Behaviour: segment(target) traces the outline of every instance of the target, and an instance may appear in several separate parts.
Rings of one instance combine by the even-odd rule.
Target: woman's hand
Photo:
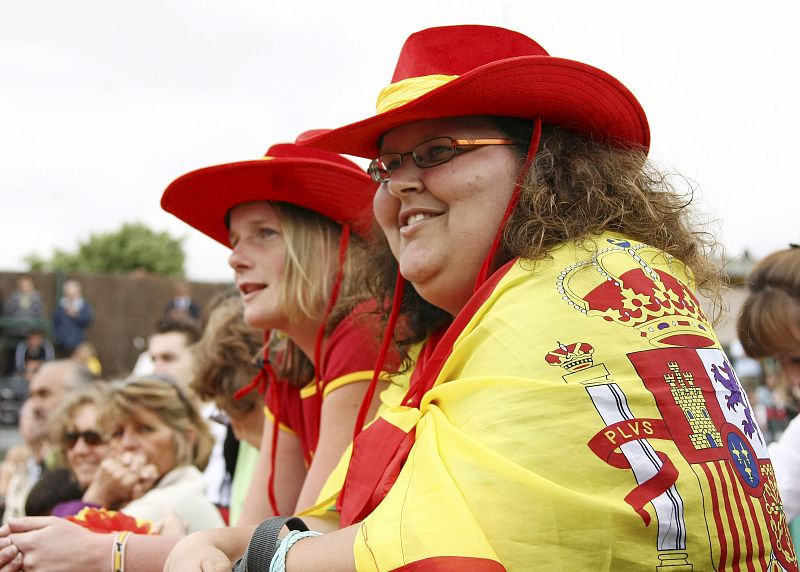
[[[224,552],[203,536],[204,531],[191,534],[180,541],[171,551],[163,568],[163,572],[230,572],[232,565],[231,559],[226,556]]]
[[[140,453],[125,452],[118,456],[108,457],[102,461],[92,482],[83,496],[83,500],[107,508],[118,508],[141,496],[153,487],[159,476],[155,466],[147,462],[146,457]]]
[[[16,572],[23,569],[27,572],[66,572],[74,570],[104,572],[108,569],[112,539],[111,535],[93,533],[80,526],[63,519],[52,517],[27,517],[13,520],[0,528],[0,544],[11,543],[0,549],[0,572]]]

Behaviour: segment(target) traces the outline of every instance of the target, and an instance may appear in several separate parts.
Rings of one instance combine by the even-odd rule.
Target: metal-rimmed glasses
[[[443,164],[452,159],[456,155],[481,146],[496,145],[511,145],[515,144],[514,140],[502,138],[454,139],[449,137],[439,137],[419,143],[408,152],[404,153],[384,153],[371,161],[368,168],[368,172],[375,183],[385,183],[390,179],[392,172],[402,165],[403,158],[410,155],[417,166],[421,168],[428,168]]]

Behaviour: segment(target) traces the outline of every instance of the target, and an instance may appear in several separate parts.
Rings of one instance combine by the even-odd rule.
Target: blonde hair
[[[60,465],[68,466],[66,451],[64,447],[64,437],[66,433],[73,425],[73,418],[78,409],[85,405],[94,405],[97,412],[99,426],[105,402],[108,398],[108,385],[104,382],[92,382],[88,387],[69,393],[66,400],[55,412],[50,425],[50,439],[55,447],[56,454]]]
[[[108,407],[103,411],[102,422],[106,428],[123,419],[137,420],[135,409],[141,407],[153,413],[172,430],[176,454],[176,466],[193,465],[202,470],[207,466],[214,440],[207,423],[201,416],[197,407],[177,384],[170,379],[154,376],[148,376],[112,382],[109,397]]]
[[[800,349],[800,248],[792,248],[772,253],[759,262],[752,270],[747,281],[749,293],[737,322],[737,334],[747,354],[758,359],[777,356]]]
[[[260,398],[257,392],[253,391],[239,399],[233,399],[233,395],[236,391],[249,384],[258,371],[256,359],[262,348],[262,332],[245,324],[243,317],[243,306],[240,299],[230,297],[221,301],[211,312],[202,337],[193,348],[195,363],[194,375],[189,387],[204,401],[214,400],[221,404],[226,410],[245,415],[255,408]]]
[[[342,227],[336,222],[309,209],[286,203],[270,202],[279,219],[286,249],[286,262],[282,287],[279,298],[290,321],[300,321],[304,319],[321,320],[331,295],[338,268],[338,256]],[[336,303],[325,327],[328,334],[359,303],[370,297],[363,282],[356,278],[356,270],[367,264],[368,250],[365,241],[357,235],[351,233],[343,267],[343,278]],[[281,350],[283,357],[278,375],[297,387],[305,384],[313,378],[313,365],[290,339]]]

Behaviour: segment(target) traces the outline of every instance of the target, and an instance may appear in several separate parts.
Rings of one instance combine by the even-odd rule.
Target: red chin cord
[[[391,310],[371,381],[360,406],[355,425],[353,439],[355,439],[362,430],[373,398],[377,387],[377,383],[381,373],[386,356],[391,345],[395,327],[399,316],[401,303],[405,285],[405,281],[398,268],[394,295],[393,297]]]
[[[483,263],[476,279],[473,291],[477,291],[492,273],[494,269],[494,260],[499,249],[505,227],[513,212],[518,202],[524,180],[536,156],[541,136],[542,125],[541,118],[538,116],[534,118],[534,128],[529,148],[525,162],[521,170],[505,212],[498,229],[489,252]]]
[[[325,337],[327,322],[334,308],[340,292],[342,283],[347,250],[350,240],[350,226],[346,224],[342,226],[342,232],[339,243],[337,270],[329,300],[324,312],[321,325],[317,334],[315,345],[314,358],[314,366],[316,395],[319,406],[321,407],[322,389],[321,371],[322,367],[322,345]]]

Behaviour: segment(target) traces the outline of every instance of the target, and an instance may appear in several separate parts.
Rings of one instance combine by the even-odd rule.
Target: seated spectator
[[[3,331],[3,336],[14,341],[21,341],[27,334],[30,329],[36,327],[40,328],[44,327],[44,303],[40,292],[36,289],[32,278],[28,275],[20,275],[17,280],[17,288],[4,302],[2,309],[2,314],[6,321]],[[14,372],[16,344],[12,343],[5,351],[4,360],[5,367],[3,373],[9,374]]]
[[[235,462],[225,464],[235,468],[231,490],[230,519],[233,523],[237,522],[243,500],[255,468],[255,463],[264,425],[262,398],[256,390],[243,393],[259,371],[255,358],[261,351],[263,344],[263,333],[244,324],[242,302],[237,298],[226,298],[212,310],[202,338],[194,348],[195,374],[190,386],[194,393],[203,401],[215,403],[221,414],[212,416],[212,420],[222,423],[229,423],[237,440],[244,442],[239,445]]]
[[[209,429],[195,406],[177,384],[165,378],[149,377],[129,379],[112,383],[108,407],[101,416],[101,425],[110,437],[112,456],[101,464],[91,488],[97,491],[96,496],[85,495],[84,500],[103,506],[122,509],[126,514],[158,523],[171,514],[176,515],[192,531],[224,526],[224,522],[218,510],[206,496],[201,471],[207,463],[213,442]],[[102,479],[115,485],[103,487]]]
[[[43,330],[39,328],[33,328],[27,332],[26,338],[17,344],[15,352],[15,371],[22,374],[27,368],[29,362],[33,361],[40,362],[51,361],[55,359],[55,350],[53,344],[47,339]]]
[[[75,349],[85,338],[85,330],[91,325],[93,318],[92,309],[83,297],[80,283],[75,280],[71,279],[64,282],[62,290],[63,294],[53,315],[53,324],[56,344],[60,357],[66,357],[72,354]]]
[[[107,396],[107,388],[101,385],[94,385],[86,389],[73,393],[56,413],[51,426],[51,440],[58,454],[60,467],[46,472],[31,490],[26,506],[26,514],[32,516],[53,514],[60,516],[77,513],[85,504],[81,499],[87,492],[91,499],[92,491],[90,486],[101,463],[109,454],[108,436],[100,429],[98,423],[99,413]],[[58,480],[52,473],[60,476],[63,482],[58,483],[60,492],[53,490]],[[74,488],[66,487],[66,482],[74,483]],[[72,493],[71,498],[57,498]],[[68,469],[67,473],[63,474],[62,468]],[[31,507],[35,507],[34,511],[27,510]]]
[[[102,373],[102,366],[95,346],[90,342],[84,341],[77,346],[70,357],[70,359],[83,365],[96,376],[100,376]]]
[[[9,519],[25,515],[24,507],[29,492],[41,475],[48,443],[47,436],[46,424],[41,418],[37,417],[33,401],[29,399],[22,406],[20,410],[19,431],[24,443],[10,448],[0,466],[0,513],[2,513],[2,521],[6,523]]]

